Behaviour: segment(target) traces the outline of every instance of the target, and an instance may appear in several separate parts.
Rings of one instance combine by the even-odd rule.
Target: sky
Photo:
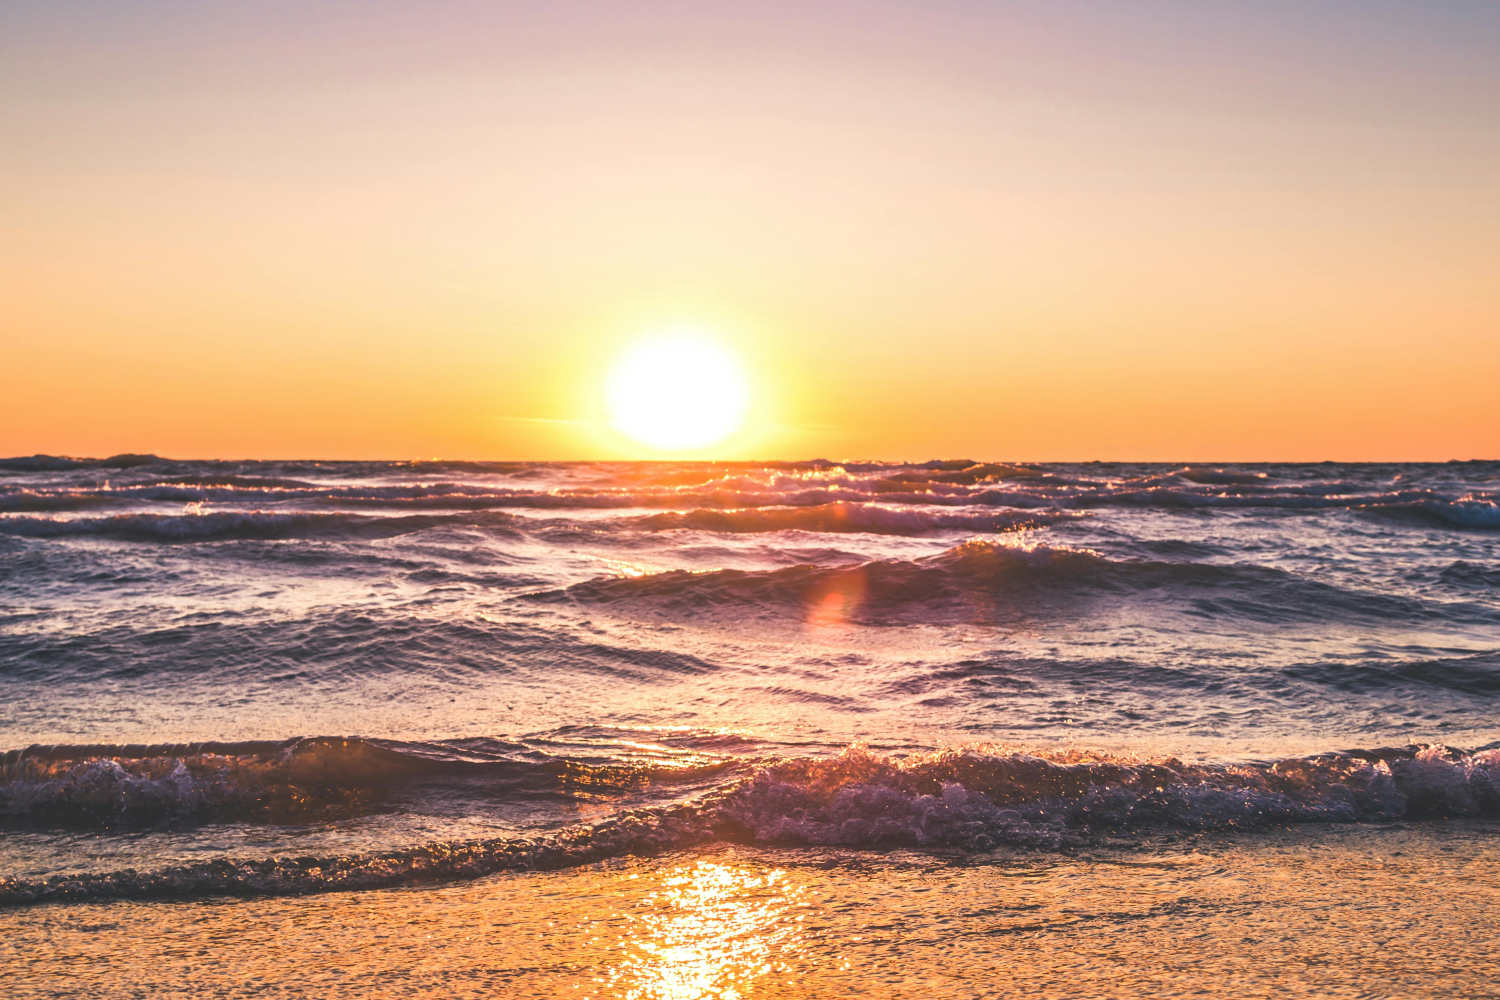
[[[179,457],[575,459],[660,456],[612,428],[602,398],[617,359],[664,330],[695,330],[740,360],[751,400],[742,430],[698,454],[715,457],[1067,460],[1334,460],[1500,458],[1500,4],[1339,0],[849,3],[347,3],[6,0],[0,21],[0,454],[153,452]]]

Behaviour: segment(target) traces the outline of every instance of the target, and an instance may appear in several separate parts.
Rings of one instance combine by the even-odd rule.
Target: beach
[[[634,997],[1096,997],[1149,996],[1495,997],[1493,911],[1500,898],[1500,858],[1494,824],[1473,821],[1277,833],[1068,857],[937,858],[922,854],[716,849],[651,859],[624,859],[555,873],[501,875],[465,884],[288,899],[52,906],[0,913],[10,997]]]

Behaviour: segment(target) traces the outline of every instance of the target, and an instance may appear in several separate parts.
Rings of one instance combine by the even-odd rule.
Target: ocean
[[[248,968],[267,995],[459,995],[678,996],[1006,996],[993,975],[1036,995],[1190,994],[1214,984],[1243,994],[1493,996],[1500,856],[1500,464],[1180,464],[924,462],[619,463],[192,461],[126,456],[0,459],[0,938],[0,963],[21,995],[251,995]],[[425,952],[381,929],[420,926]],[[1098,957],[1133,941],[1134,965]],[[1377,975],[1398,944],[1408,959]]]

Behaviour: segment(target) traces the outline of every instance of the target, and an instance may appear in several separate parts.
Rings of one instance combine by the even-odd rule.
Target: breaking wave
[[[1500,748],[1459,752],[1435,745],[1398,749],[1349,751],[1275,761],[1216,764],[1072,754],[1048,757],[983,749],[958,749],[907,758],[882,757],[856,746],[833,758],[796,758],[774,762],[685,802],[622,811],[599,823],[535,836],[430,844],[397,850],[327,857],[212,860],[158,869],[0,879],[0,906],[50,901],[282,895],[395,886],[474,878],[501,871],[552,869],[629,855],[650,855],[717,842],[770,846],[819,845],[861,850],[904,848],[982,853],[999,849],[1066,850],[1108,839],[1112,847],[1179,832],[1254,830],[1300,823],[1343,823],[1500,815]]]
[[[467,789],[477,794],[600,796],[704,780],[733,767],[732,761],[711,754],[636,753],[633,758],[561,756],[523,743],[486,738],[430,742],[323,737],[270,741],[144,746],[61,746],[12,751],[0,758],[0,825],[98,829],[128,829],[163,824],[217,822],[266,823],[308,822],[383,810],[392,795],[413,791],[427,794],[438,786],[455,795]]]

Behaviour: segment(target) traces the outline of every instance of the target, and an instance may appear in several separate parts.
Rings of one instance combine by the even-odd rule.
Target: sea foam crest
[[[1232,829],[1301,822],[1339,822],[1495,814],[1500,811],[1500,749],[1467,754],[1429,745],[1404,751],[1373,751],[1288,759],[1272,763],[1210,764],[1106,758],[1061,759],[963,749],[898,761],[854,748],[837,758],[797,760],[769,767],[743,783],[723,804],[724,813],[744,825],[754,842],[860,846],[938,846],[982,851],[1005,845],[1058,847],[1083,835],[1127,831]]]
[[[1176,831],[1250,830],[1292,823],[1373,821],[1500,815],[1500,747],[1465,753],[1434,745],[1392,750],[1354,751],[1269,762],[1210,764],[1069,755],[1056,757],[962,748],[898,760],[855,747],[834,758],[795,758],[766,765],[747,778],[727,782],[689,802],[624,811],[597,824],[532,837],[502,838],[324,858],[221,859],[155,870],[61,875],[40,879],[0,878],[0,906],[54,900],[190,898],[208,895],[276,895],[391,886],[477,877],[500,871],[557,868],[626,855],[648,855],[716,842],[775,845],[835,845],[853,849],[909,848],[988,852],[1002,847],[1045,850],[1085,845],[1104,835],[1114,844]]]

